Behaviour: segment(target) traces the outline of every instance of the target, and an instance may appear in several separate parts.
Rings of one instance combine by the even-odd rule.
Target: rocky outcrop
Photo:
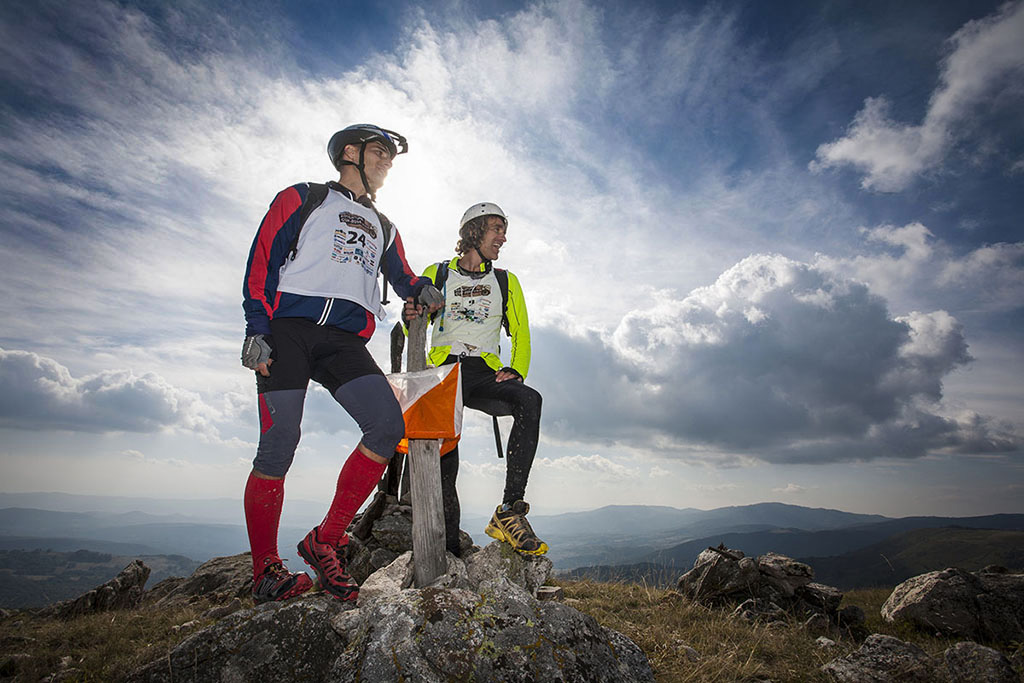
[[[770,553],[754,558],[746,557],[742,551],[721,547],[705,549],[698,557],[692,570],[681,576],[678,582],[679,591],[694,601],[715,605],[741,604],[735,615],[750,620],[777,620],[787,613],[802,615],[823,614],[834,624],[839,624],[839,606],[843,596],[838,589],[813,582],[813,569],[807,565],[781,555]]]
[[[977,683],[983,681],[987,683],[1016,683],[1020,680],[1009,659],[998,651],[972,642],[961,642],[946,650],[943,656],[950,683]]]
[[[243,598],[250,595],[252,584],[252,565],[251,554],[247,552],[238,555],[214,558],[201,565],[190,577],[172,577],[160,582],[145,594],[145,603],[163,606],[170,606],[191,603],[203,598],[222,603],[230,602],[232,598]]]
[[[824,666],[822,670],[840,683],[928,683],[937,679],[936,662],[917,646],[901,641],[895,637],[879,634],[872,634],[865,641],[859,650],[845,657],[835,659]]]
[[[914,577],[897,586],[881,609],[882,618],[890,622],[905,622],[930,632],[950,636],[997,642],[1024,641],[1024,575],[1001,572],[969,572],[959,569],[951,568]]]
[[[955,683],[1016,683],[1020,680],[1009,660],[1000,652],[973,642],[960,642],[945,651],[941,659],[931,657],[918,647],[888,635],[874,634],[867,638],[859,650],[845,657],[834,659],[821,669],[839,683],[906,683],[936,681]]]
[[[349,573],[360,584],[374,572],[389,565],[402,554],[412,549],[412,506],[398,503],[393,497],[388,496],[379,517],[372,524],[365,538],[360,538],[351,531],[361,527],[363,512],[356,516],[349,530]],[[479,550],[467,532],[460,530],[460,547],[462,559]]]
[[[135,559],[113,579],[89,591],[75,599],[54,604],[39,611],[37,615],[41,617],[67,619],[86,614],[135,607],[141,602],[144,592],[144,586],[150,574],[150,569],[141,560]]]
[[[364,582],[357,605],[337,601],[319,593],[239,611],[198,632],[175,647],[169,656],[136,672],[133,681],[212,681],[235,680],[439,681],[458,680],[517,681],[549,680],[654,681],[644,653],[624,635],[601,626],[592,618],[558,602],[540,601],[531,595],[551,572],[551,561],[502,552],[501,544],[493,543],[464,562],[449,555],[448,571],[432,586],[421,589],[411,588],[411,555],[405,553]]]

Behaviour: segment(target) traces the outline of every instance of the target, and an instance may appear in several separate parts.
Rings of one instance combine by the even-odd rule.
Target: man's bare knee
[[[253,468],[252,474],[255,478],[267,480],[282,480],[286,477],[282,476],[272,476],[261,472]]]
[[[371,460],[380,464],[389,464],[390,458],[378,454],[368,448],[361,442],[357,445],[358,450]]]

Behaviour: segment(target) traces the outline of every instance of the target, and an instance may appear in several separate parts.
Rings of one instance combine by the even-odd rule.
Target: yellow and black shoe
[[[548,545],[539,539],[535,534],[526,518],[530,508],[528,503],[518,500],[513,503],[506,505],[502,505],[497,508],[485,530],[486,534],[500,541],[508,542],[518,553],[530,555],[543,555],[549,550]]]

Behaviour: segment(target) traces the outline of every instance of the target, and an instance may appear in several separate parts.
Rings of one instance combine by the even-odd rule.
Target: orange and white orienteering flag
[[[408,453],[408,439],[442,439],[441,454],[447,453],[455,447],[461,434],[463,405],[459,363],[414,372],[388,374],[387,378],[401,407],[405,421],[406,435],[396,450]]]

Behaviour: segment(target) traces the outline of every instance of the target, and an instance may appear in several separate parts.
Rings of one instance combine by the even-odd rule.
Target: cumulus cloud
[[[161,377],[151,373],[137,375],[127,370],[115,370],[74,378],[66,367],[49,358],[31,352],[0,350],[0,427],[33,430],[50,429],[91,432],[125,431],[134,432],[151,432],[176,427],[215,439],[217,432],[209,419],[216,413],[195,394],[174,387]],[[130,457],[141,457],[141,452],[125,452]]]
[[[881,245],[882,250],[849,257],[837,257],[820,254],[815,260],[815,267],[867,283],[873,291],[883,296],[895,306],[940,305],[956,310],[996,312],[1015,310],[1024,298],[1024,242],[990,244],[973,249],[964,254],[957,254],[947,243],[937,238],[923,223],[915,222],[902,226],[883,225],[861,231],[869,244]]]
[[[626,315],[610,334],[570,339],[559,334],[534,343],[538,362],[556,363],[575,378],[572,392],[545,386],[546,431],[566,439],[622,441],[697,460],[729,453],[778,462],[817,462],[884,457],[917,457],[933,450],[964,452],[1004,452],[1019,449],[1020,438],[978,415],[943,415],[942,378],[971,361],[962,327],[947,311],[915,312],[892,318],[883,299],[862,284],[817,267],[777,255],[761,254],[748,257],[723,273],[715,283],[676,300],[669,292],[652,292],[653,304]]]
[[[932,94],[923,121],[917,125],[898,122],[890,117],[888,100],[884,97],[868,97],[843,138],[819,146],[810,168],[816,171],[832,167],[851,166],[864,174],[860,185],[865,189],[892,192],[904,190],[919,175],[937,166],[972,127],[969,120],[982,104],[997,105],[998,99],[1014,91],[1020,96],[1019,81],[1024,70],[1024,2],[1007,3],[995,14],[966,24],[949,39],[949,52],[943,62],[939,85]]]

